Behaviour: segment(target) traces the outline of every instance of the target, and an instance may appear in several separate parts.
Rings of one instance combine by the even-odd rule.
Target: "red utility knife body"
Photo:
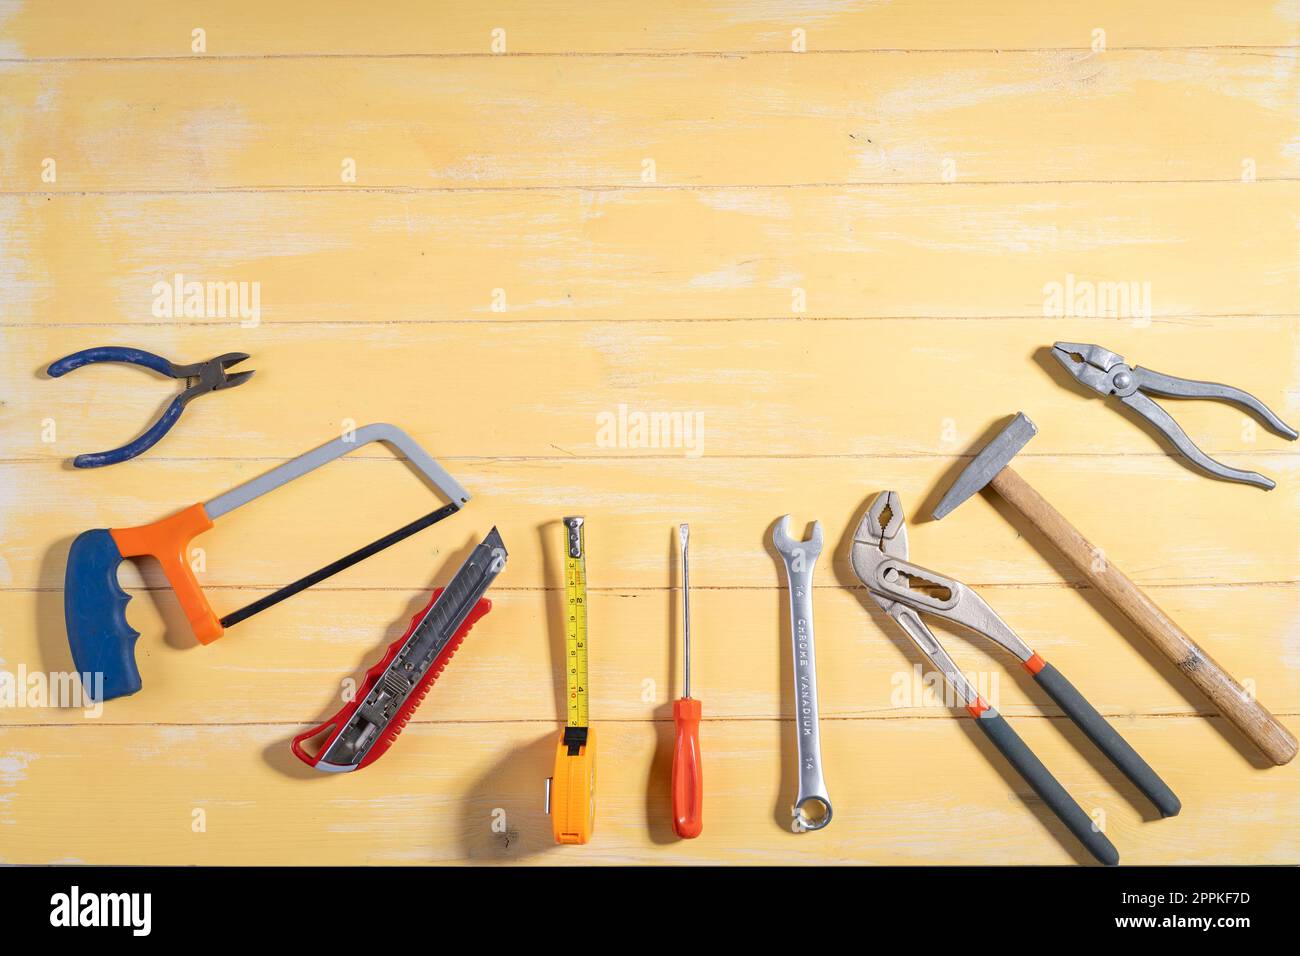
[[[506,553],[495,528],[445,588],[436,588],[428,605],[414,616],[405,634],[390,645],[384,657],[367,671],[356,697],[325,722],[292,739],[292,752],[307,765],[326,772],[350,772],[367,766],[386,753],[475,623],[491,609],[491,602],[482,596],[505,562]],[[319,746],[310,754],[304,745],[319,738]]]

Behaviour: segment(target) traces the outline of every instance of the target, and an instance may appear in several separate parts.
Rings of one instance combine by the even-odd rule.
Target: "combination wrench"
[[[784,562],[788,578],[794,681],[799,782],[797,797],[792,809],[792,829],[795,833],[821,829],[830,823],[832,808],[823,776],[820,747],[812,600],[813,569],[823,545],[821,522],[814,522],[811,538],[805,541],[793,539],[789,533],[790,516],[786,515],[777,522],[773,532],[773,543]]]

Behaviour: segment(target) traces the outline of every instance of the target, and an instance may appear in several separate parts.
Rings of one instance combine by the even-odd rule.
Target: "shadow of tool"
[[[472,539],[448,555],[448,559],[439,570],[433,584],[409,598],[405,610],[378,642],[362,654],[350,674],[341,676],[314,720],[305,724],[288,737],[277,740],[263,751],[263,760],[274,770],[297,779],[330,779],[349,775],[321,771],[305,764],[292,753],[291,740],[301,730],[318,726],[337,713],[347,701],[340,699],[337,691],[347,677],[358,694],[362,692],[366,672],[386,655],[388,648],[406,632],[416,615],[428,605],[433,589],[449,580],[472,553],[478,542]],[[308,753],[316,753],[312,745],[322,744],[334,727],[303,743]],[[430,688],[431,693],[447,678],[444,672]],[[418,723],[418,709],[412,716],[410,723]],[[392,745],[400,748],[400,741]]]
[[[994,491],[985,487],[979,493],[1020,537],[1029,543],[1067,585],[1075,589],[1108,624],[1135,648],[1149,667],[1161,675],[1178,693],[1191,709],[1194,715],[1209,718],[1224,738],[1248,764],[1257,769],[1269,769],[1275,765],[1214,709],[1200,692],[1181,672],[1177,665],[1164,656],[1117,607],[1080,574],[1051,541],[1014,507]],[[1015,416],[1009,414],[984,432],[973,446],[974,452],[957,458],[917,511],[917,523],[933,520],[930,516],[945,492],[978,451],[987,445]],[[964,502],[955,510],[970,506],[970,502]]]
[[[546,612],[545,619],[557,720],[561,728],[567,722],[567,699],[566,602],[564,576],[564,563],[560,556],[566,540],[565,529],[562,521],[554,520],[537,525],[537,531],[540,539]],[[546,775],[550,775],[550,767]]]
[[[69,673],[75,668],[66,632],[63,601],[63,589],[46,589],[42,587],[35,592],[33,598],[35,602],[38,652],[40,659],[40,669],[46,673]],[[73,538],[65,537],[55,542],[43,555],[37,580],[42,583],[55,580],[63,581],[68,555]]]
[[[1032,790],[986,736],[980,732],[963,707],[945,708],[984,760],[998,772],[1007,788],[1053,837],[1078,863],[1100,865],[1069,831],[1056,815]],[[837,574],[840,584],[851,590],[867,614],[904,658],[925,668],[934,667],[903,631],[876,602],[869,591],[852,572],[850,561],[845,563],[847,574]],[[1052,721],[1093,766],[1132,803],[1145,811],[1155,811],[1142,795],[1074,726],[1068,719],[1063,716]],[[939,637],[968,642],[972,633],[933,616],[925,616],[925,621]],[[837,553],[848,555],[852,548],[854,534],[875,496],[874,491],[864,502],[848,526],[838,546]],[[1031,692],[1017,673],[1016,680],[1041,709],[1046,696],[1037,687]],[[1058,726],[1066,723],[1075,732],[1069,733]],[[902,504],[909,520],[907,501],[904,497]]]
[[[983,732],[978,729],[973,719],[957,719],[957,724],[980,755],[1001,777],[1005,786],[1031,814],[1045,831],[1069,854],[1076,865],[1086,865],[1104,868],[1067,828],[1056,815],[1030,788]],[[1117,846],[1122,857],[1123,849]]]
[[[556,846],[550,820],[545,808],[545,782],[554,769],[557,735],[548,732],[505,753],[474,781],[462,797],[463,808],[460,819],[462,855],[472,861],[483,862],[518,861],[544,853]]]
[[[780,778],[777,801],[772,811],[777,828],[792,833],[793,810],[799,791],[799,762],[796,737],[797,728],[794,716],[798,709],[794,686],[793,637],[791,627],[789,582],[786,574],[784,560],[773,541],[773,534],[782,519],[778,518],[770,523],[763,535],[762,544],[774,563],[777,589],[781,593],[777,655],[780,665],[781,704],[777,722],[779,728]],[[811,532],[813,521],[809,520],[804,526],[792,525],[790,532],[792,537],[806,539]],[[834,563],[824,547],[818,562]],[[814,613],[816,598],[814,593]]]

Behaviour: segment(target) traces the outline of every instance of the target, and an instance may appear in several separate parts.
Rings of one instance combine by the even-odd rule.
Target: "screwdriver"
[[[691,647],[688,546],[689,526],[685,523],[678,525],[681,553],[683,608],[684,666],[683,697],[674,702],[673,711],[676,733],[672,773],[672,805],[674,830],[679,837],[688,839],[698,837],[702,830],[702,811],[703,793],[699,730],[702,709],[699,701],[692,698],[690,685]]]

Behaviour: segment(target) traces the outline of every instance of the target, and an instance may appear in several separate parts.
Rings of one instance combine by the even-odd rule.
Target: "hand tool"
[[[563,518],[566,534],[565,584],[566,602],[565,618],[566,638],[566,726],[557,747],[553,777],[547,779],[546,808],[552,819],[554,839],[561,844],[586,844],[594,831],[596,774],[595,767],[595,734],[589,724],[588,701],[588,639],[585,549],[585,520],[581,517],[572,516]]]
[[[672,802],[674,830],[678,836],[686,839],[698,837],[702,831],[702,807],[703,797],[702,764],[699,736],[699,726],[702,715],[701,702],[691,696],[690,676],[691,670],[691,641],[688,556],[689,526],[681,523],[679,533],[682,572],[684,668],[683,696],[674,702],[673,713],[676,733],[672,771]]]
[[[292,739],[291,751],[307,765],[326,772],[348,772],[366,767],[387,752],[475,623],[491,610],[491,602],[482,596],[506,564],[508,554],[495,526],[468,558],[445,588],[436,588],[429,603],[412,618],[406,633],[390,645],[383,658],[367,671],[356,697],[329,719]],[[326,734],[313,755],[303,745]]]
[[[170,404],[158,420],[139,436],[124,446],[109,451],[77,455],[72,464],[78,468],[93,468],[122,462],[138,456],[152,447],[173,427],[189,402],[204,394],[235,387],[245,382],[255,373],[251,370],[228,374],[227,369],[249,358],[248,353],[228,353],[201,363],[178,365],[147,351],[125,347],[94,347],[71,354],[52,363],[46,371],[50,377],[57,378],[85,365],[107,362],[132,364],[145,367],[175,379],[185,379],[188,385]]]
[[[1256,472],[1232,468],[1211,458],[1195,445],[1173,418],[1146,394],[1183,398],[1201,398],[1225,401],[1254,413],[1272,430],[1290,440],[1296,440],[1300,435],[1254,396],[1240,389],[1216,383],[1179,378],[1126,364],[1123,357],[1098,345],[1056,342],[1051,353],[1078,381],[1104,396],[1115,395],[1126,405],[1154,425],[1181,454],[1206,472],[1221,479],[1249,484],[1271,491],[1276,482]]]
[[[932,513],[938,521],[986,485],[993,489],[1060,550],[1082,575],[1117,607],[1165,656],[1179,668],[1253,744],[1278,765],[1288,763],[1297,753],[1296,739],[1278,721],[1109,560],[1097,561],[1098,550],[1008,465],[1011,459],[1037,432],[1035,425],[1021,412],[965,467]]]
[[[134,658],[134,645],[139,633],[129,626],[124,612],[129,596],[120,588],[116,575],[119,564],[127,557],[152,556],[158,560],[199,642],[207,645],[221,636],[225,629],[329,577],[458,511],[470,494],[406,433],[390,424],[370,424],[285,463],[205,503],[195,504],[153,524],[127,528],[96,529],[83,532],[71,544],[65,574],[65,624],[78,673],[103,673],[103,700],[133,694],[141,688],[141,680]],[[212,527],[215,519],[372,441],[383,441],[397,448],[450,503],[220,619],[213,612],[188,561],[191,539]]]
[[[1031,649],[980,596],[960,582],[910,562],[905,518],[899,495],[892,490],[878,494],[855,531],[851,552],[852,569],[874,599],[899,625],[954,688],[981,729],[1008,758],[1034,790],[1102,863],[1117,863],[1117,854],[1107,839],[1094,830],[1092,822],[992,706],[980,698],[920,616],[925,612],[976,632],[1009,650],[1064,712],[1166,817],[1176,815],[1182,806],[1169,787],[1059,671]]]
[[[825,828],[832,819],[832,807],[823,776],[820,745],[812,600],[813,570],[823,544],[822,528],[819,521],[813,522],[812,537],[804,541],[793,539],[789,533],[790,515],[785,515],[777,523],[773,532],[773,542],[785,565],[789,587],[791,636],[793,655],[794,695],[799,776],[798,792],[792,810],[792,830],[797,833]]]

